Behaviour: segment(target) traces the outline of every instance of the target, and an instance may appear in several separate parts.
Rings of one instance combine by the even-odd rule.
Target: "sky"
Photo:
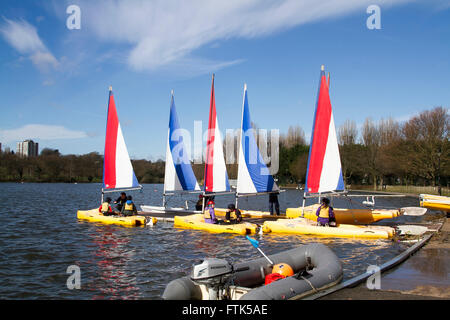
[[[201,0],[183,1],[41,0],[1,0],[0,8],[0,143],[15,150],[18,141],[30,138],[40,143],[40,148],[54,148],[65,154],[103,153],[108,95],[108,87],[112,86],[121,127],[131,159],[164,160],[167,135],[171,89],[175,94],[175,101],[181,125],[193,134],[194,121],[203,121],[203,130],[207,129],[212,73],[215,73],[216,105],[220,130],[240,128],[243,88],[246,82],[252,121],[266,130],[277,129],[284,134],[290,126],[302,126],[308,140],[312,127],[321,64],[331,75],[330,95],[337,128],[349,119],[361,125],[368,116],[376,121],[390,117],[402,122],[423,111],[439,106],[450,108],[450,1],[436,0],[421,1],[395,0],[388,1],[342,0],[235,0],[221,1]],[[379,8],[380,28],[368,29],[368,21],[373,23],[373,11],[366,10],[375,3]],[[73,20],[73,11],[67,9],[74,4],[80,9],[79,29],[67,28]]]

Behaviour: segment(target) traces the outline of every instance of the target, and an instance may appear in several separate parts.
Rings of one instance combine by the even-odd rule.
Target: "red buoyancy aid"
[[[103,213],[108,212],[112,212],[112,209],[109,203],[107,202],[103,202],[99,208],[99,212]]]

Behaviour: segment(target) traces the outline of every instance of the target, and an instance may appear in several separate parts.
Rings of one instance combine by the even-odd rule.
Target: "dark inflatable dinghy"
[[[166,300],[269,300],[300,299],[316,292],[333,286],[342,281],[343,273],[341,262],[335,254],[326,246],[320,243],[314,243],[268,256],[273,264],[284,263],[289,264],[294,271],[294,275],[264,285],[266,276],[272,272],[272,266],[265,258],[261,258],[232,265],[223,259],[206,259],[199,264],[194,266],[190,276],[183,277],[172,281],[168,284],[163,294],[162,298]]]

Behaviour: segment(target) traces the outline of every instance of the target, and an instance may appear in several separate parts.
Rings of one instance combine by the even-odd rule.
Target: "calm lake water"
[[[160,299],[167,283],[190,272],[193,263],[206,257],[222,258],[234,262],[258,258],[259,254],[243,236],[211,233],[173,228],[173,223],[158,223],[152,227],[129,228],[78,221],[75,211],[99,207],[101,184],[26,184],[0,183],[0,192],[3,196],[4,202],[0,209],[0,299]],[[264,234],[257,237],[264,253],[270,254],[313,242],[322,242],[329,246],[343,262],[345,280],[362,273],[372,264],[382,264],[406,249],[408,245],[387,240],[353,240],[317,238],[313,237]],[[137,205],[145,204],[160,205],[162,200],[162,185],[144,185],[144,191],[131,193]],[[377,199],[376,207],[390,207],[419,206],[417,197]],[[298,190],[288,190],[279,196],[282,212],[288,207],[301,206],[302,196]],[[241,209],[267,210],[268,195],[239,200]],[[65,284],[69,276],[66,272],[70,265],[79,265],[81,272],[81,289],[69,290]],[[335,207],[356,207],[364,199],[356,198],[351,204],[343,200],[333,202]],[[216,206],[221,207],[234,202],[232,196],[216,196]],[[425,217],[400,217],[388,223],[420,222]],[[169,205],[183,205],[186,199],[176,195],[170,199]],[[188,196],[189,206],[194,206],[197,195]]]

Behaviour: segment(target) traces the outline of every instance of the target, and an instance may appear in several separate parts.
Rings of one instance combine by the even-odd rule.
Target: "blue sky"
[[[402,121],[419,112],[438,106],[450,107],[450,1],[366,1],[362,0],[336,1],[291,0],[169,1],[22,1],[2,0],[0,4],[0,110],[0,143],[14,148],[19,139],[32,138],[40,143],[40,148],[57,148],[64,154],[81,154],[95,151],[103,153],[108,87],[112,85],[123,132],[131,158],[164,159],[169,114],[170,90],[175,89],[175,101],[181,125],[192,132],[195,120],[201,120],[206,130],[209,106],[211,74],[215,73],[216,104],[221,131],[240,127],[243,86],[247,82],[251,118],[261,128],[286,131],[290,125],[300,125],[308,137],[311,130],[321,64],[331,73],[331,98],[337,128],[348,118],[361,125],[367,117],[377,120],[389,117]],[[81,8],[81,30],[69,30],[66,26],[66,8],[73,3]],[[366,25],[367,7],[375,3],[381,8],[381,30],[369,30]]]

